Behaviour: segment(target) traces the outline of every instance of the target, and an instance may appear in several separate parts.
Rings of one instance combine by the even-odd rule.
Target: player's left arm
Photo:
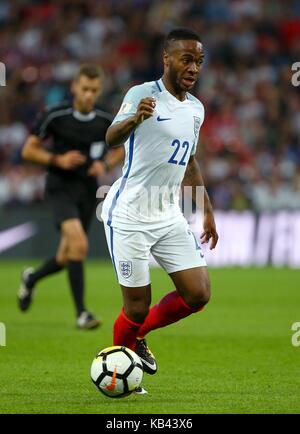
[[[192,155],[189,160],[183,181],[183,186],[192,186],[192,193],[193,201],[197,204],[196,197],[196,186],[202,186],[204,191],[204,209],[203,232],[201,235],[201,243],[208,243],[211,238],[210,250],[215,249],[219,237],[217,232],[215,223],[213,210],[208,194],[206,190],[200,168],[198,163],[194,155]]]
[[[117,166],[122,163],[123,163],[125,154],[124,146],[119,146],[119,147],[111,149],[108,151],[104,159],[105,160],[98,161],[94,161],[90,167],[88,173],[91,176],[99,176],[99,177],[103,176]]]

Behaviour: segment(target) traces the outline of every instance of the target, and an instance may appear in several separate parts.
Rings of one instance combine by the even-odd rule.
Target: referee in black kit
[[[61,236],[56,255],[48,259],[37,269],[28,268],[23,271],[18,296],[19,307],[23,312],[28,309],[32,301],[34,289],[38,281],[46,276],[58,272],[64,268],[68,270],[69,282],[76,307],[77,321],[77,327],[81,329],[90,329],[98,327],[101,323],[86,308],[84,302],[84,275],[83,262],[86,257],[88,249],[87,231],[95,211],[96,203],[97,177],[102,176],[114,167],[123,161],[124,153],[123,146],[108,151],[105,142],[105,134],[112,120],[110,114],[102,111],[94,106],[101,92],[103,79],[101,68],[93,65],[82,65],[71,86],[73,101],[64,103],[45,111],[37,120],[23,148],[22,156],[26,160],[47,166],[48,172],[46,182],[45,198],[53,211],[55,225],[60,230]],[[43,148],[43,139],[52,138],[51,152]]]

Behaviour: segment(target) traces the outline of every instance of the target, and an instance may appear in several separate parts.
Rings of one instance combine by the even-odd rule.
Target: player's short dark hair
[[[79,79],[78,78],[83,75],[91,79],[99,78],[102,79],[103,77],[103,72],[101,67],[97,65],[91,64],[82,64],[79,69],[75,77],[75,79]]]
[[[164,45],[164,49],[167,51],[172,41],[183,40],[195,40],[201,42],[200,37],[197,33],[192,30],[185,28],[176,28],[172,30],[171,30],[167,36],[165,38]]]

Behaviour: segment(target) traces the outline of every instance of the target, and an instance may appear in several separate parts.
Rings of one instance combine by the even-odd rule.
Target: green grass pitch
[[[74,324],[74,315],[65,272],[40,282],[32,308],[25,314],[18,311],[16,305],[16,290],[19,284],[19,273],[24,263],[3,260],[0,264],[0,322],[5,323],[7,331],[7,347],[0,347],[0,413],[147,413],[300,413],[300,347],[292,347],[292,323],[300,321],[300,279],[298,270],[276,269],[210,269],[213,297],[205,311],[194,315],[176,324],[154,332],[148,336],[148,343],[157,357],[159,372],[154,376],[145,375],[143,384],[150,394],[143,396],[132,395],[120,400],[109,399],[100,394],[90,380],[89,372],[92,359],[99,350],[111,344],[113,322],[121,307],[121,295],[110,263],[92,262],[87,263],[86,271],[88,307],[101,316],[104,322],[102,328],[94,331],[76,331]],[[156,269],[152,271],[153,303],[172,288],[172,282],[162,270]]]

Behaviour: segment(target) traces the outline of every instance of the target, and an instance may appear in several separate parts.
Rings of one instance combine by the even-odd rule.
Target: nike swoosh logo
[[[111,383],[110,385],[106,386],[106,390],[111,391],[115,390],[116,386],[116,380],[117,370],[115,366],[114,370]]]
[[[156,369],[156,364],[153,360],[153,362],[149,362],[144,359],[140,357],[141,361],[146,365],[151,368],[155,367]]]
[[[159,115],[157,118],[157,121],[164,121],[171,120],[171,118],[161,118]]]
[[[30,222],[29,222],[4,230],[0,231],[0,253],[1,253],[13,247],[30,238],[36,234],[37,230],[36,225]]]

